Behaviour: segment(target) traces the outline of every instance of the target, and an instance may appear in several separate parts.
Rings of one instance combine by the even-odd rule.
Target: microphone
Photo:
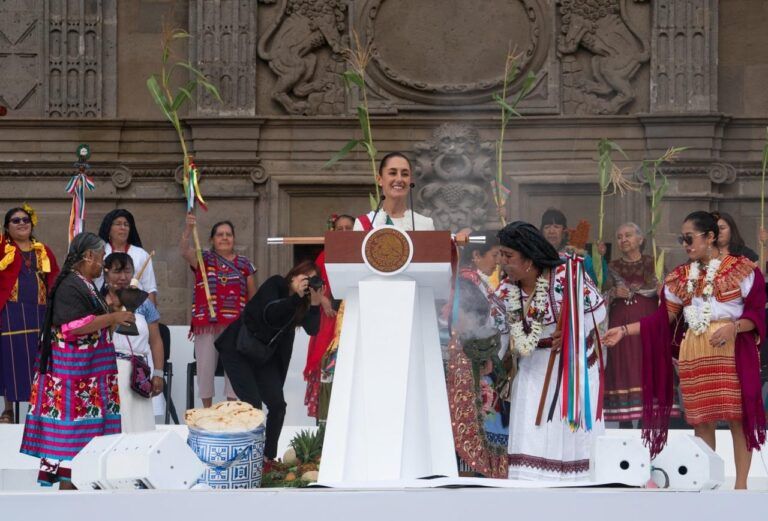
[[[375,211],[372,219],[371,220],[371,225],[372,229],[375,227],[374,224],[376,217],[382,206],[385,199],[385,195],[381,193],[380,199]]]
[[[411,208],[412,222],[412,230],[416,232],[415,223],[415,218],[413,200],[413,190],[416,186],[415,183],[410,183],[409,198],[409,203]]]

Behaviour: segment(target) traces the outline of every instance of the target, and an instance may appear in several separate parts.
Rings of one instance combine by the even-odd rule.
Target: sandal
[[[0,414],[0,424],[13,424],[14,422],[14,414],[12,410],[7,410]]]

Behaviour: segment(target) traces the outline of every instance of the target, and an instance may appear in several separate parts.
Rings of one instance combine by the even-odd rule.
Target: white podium
[[[326,234],[326,267],[334,297],[345,299],[345,309],[318,483],[326,485],[353,484],[363,486],[438,475],[452,477],[458,475],[439,338],[435,299],[449,297],[451,278],[451,238],[448,232],[404,232],[389,227],[368,232],[333,232]]]

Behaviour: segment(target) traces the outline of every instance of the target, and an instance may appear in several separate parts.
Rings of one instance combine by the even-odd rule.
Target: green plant
[[[644,160],[641,165],[644,180],[648,184],[651,199],[650,204],[650,210],[651,216],[649,233],[654,261],[654,267],[657,280],[662,282],[664,274],[665,249],[657,247],[656,236],[657,228],[661,221],[661,202],[667,191],[669,184],[667,176],[660,169],[661,165],[665,163],[674,161],[686,147],[670,147],[663,155],[656,159],[652,160]]]
[[[345,50],[345,55],[350,68],[341,74],[346,87],[350,91],[355,87],[359,88],[361,100],[357,107],[358,120],[362,134],[362,139],[351,139],[336,153],[326,162],[323,168],[328,168],[339,161],[356,148],[362,147],[368,156],[374,183],[375,194],[368,194],[371,207],[374,211],[380,202],[380,191],[376,179],[377,175],[376,160],[377,151],[373,141],[367,93],[365,82],[365,72],[373,54],[369,44],[363,45],[357,32],[352,30],[352,46]]]
[[[529,72],[525,78],[518,93],[512,100],[508,100],[510,86],[517,77],[520,71],[519,66],[519,60],[522,54],[515,54],[514,49],[508,52],[506,56],[502,90],[492,95],[493,99],[499,106],[501,111],[499,139],[495,142],[496,162],[496,172],[491,188],[499,219],[502,225],[506,225],[506,201],[509,195],[509,190],[505,187],[503,169],[503,148],[506,128],[513,117],[522,117],[517,108],[520,103],[533,89],[536,78],[534,72]]]
[[[322,427],[316,430],[310,430],[304,429],[297,433],[290,442],[290,446],[295,450],[298,460],[304,463],[314,462],[318,461],[321,455],[322,451],[324,435],[324,430]]]

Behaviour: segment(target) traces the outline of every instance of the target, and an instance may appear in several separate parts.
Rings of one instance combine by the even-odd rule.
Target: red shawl
[[[670,324],[663,290],[659,308],[653,315],[641,319],[640,324],[643,349],[643,438],[653,457],[660,453],[667,441],[667,430],[673,403],[673,372],[672,368],[674,323]],[[761,391],[758,345],[766,333],[765,314],[766,295],[763,276],[759,269],[754,269],[755,280],[749,293],[744,300],[744,308],[740,318],[751,320],[755,325],[755,330],[739,333],[735,345],[736,368],[741,387],[742,409],[742,422],[748,449],[758,449],[766,440],[765,415]]]
[[[320,316],[320,323],[318,333],[310,338],[308,347],[307,360],[304,372],[304,378],[308,381],[313,374],[319,374],[321,362],[322,358],[335,335],[336,321],[336,317],[329,317],[321,309]],[[325,265],[325,255],[323,250],[318,256],[315,261],[320,276],[324,282],[323,295],[330,299],[333,299]]]
[[[11,250],[7,250],[8,246],[16,249],[13,253],[13,259],[5,268],[0,270],[0,310],[3,309],[17,281],[22,265],[22,255],[18,254],[19,248],[10,240],[7,241],[0,235],[0,259],[5,260],[6,255],[11,255]],[[50,271],[45,274],[45,281],[49,292],[52,287],[54,282],[59,272],[59,268],[53,253],[47,246],[42,245],[50,262]]]

